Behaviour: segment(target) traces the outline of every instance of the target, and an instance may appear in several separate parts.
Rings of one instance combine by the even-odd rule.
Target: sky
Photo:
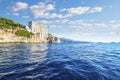
[[[3,17],[11,19],[15,21],[23,24],[27,26],[28,25],[28,21],[35,21],[45,25],[48,29],[49,33],[62,38],[66,38],[76,40],[82,41],[99,42],[120,42],[120,0],[0,0],[0,16]]]

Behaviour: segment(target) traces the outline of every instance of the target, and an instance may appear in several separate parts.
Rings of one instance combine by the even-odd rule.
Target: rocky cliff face
[[[3,31],[5,30],[0,29],[0,43],[60,43],[60,39],[59,38],[54,36],[50,34],[48,34],[48,38],[43,40],[40,39],[40,35],[39,34],[35,34],[29,37],[30,38],[25,37],[21,37],[16,35],[17,34],[10,32],[12,31],[8,32]]]
[[[60,43],[61,42],[60,38],[56,37],[51,34],[48,34],[48,42],[51,43]]]
[[[48,42],[46,38],[46,40],[40,40],[40,38],[38,34],[34,35],[33,35],[30,37],[29,38],[25,37],[20,37],[14,34],[15,33],[7,32],[3,31],[5,30],[0,29],[0,43],[10,43],[14,42],[19,43],[44,43]]]
[[[26,26],[22,25],[24,24],[17,23],[12,20],[6,18],[0,17],[0,43],[12,43],[10,42],[23,43],[21,42],[26,43],[45,43],[50,42],[55,43],[59,42],[58,38],[53,36],[52,36],[48,38],[48,34],[47,36],[48,33],[46,28],[43,27],[45,26],[42,26],[34,22],[31,22],[32,26],[31,26],[33,31],[31,32],[30,32],[26,30]]]

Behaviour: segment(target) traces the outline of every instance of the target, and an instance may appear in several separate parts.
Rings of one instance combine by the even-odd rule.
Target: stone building
[[[29,21],[28,26],[33,34],[35,35],[35,39],[38,39],[39,36],[40,41],[45,42],[46,42],[48,35],[48,31],[46,27],[41,24],[37,23],[38,22]]]

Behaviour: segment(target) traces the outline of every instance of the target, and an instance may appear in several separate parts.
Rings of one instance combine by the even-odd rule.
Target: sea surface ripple
[[[0,44],[0,80],[120,80],[120,43],[85,43],[79,42],[81,43],[71,43],[51,44]]]

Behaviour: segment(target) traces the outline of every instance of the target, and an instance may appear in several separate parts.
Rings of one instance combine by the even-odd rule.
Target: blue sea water
[[[71,43],[51,44],[0,44],[0,80],[120,80],[120,43],[85,43],[79,42],[81,43],[76,42],[78,43]]]

